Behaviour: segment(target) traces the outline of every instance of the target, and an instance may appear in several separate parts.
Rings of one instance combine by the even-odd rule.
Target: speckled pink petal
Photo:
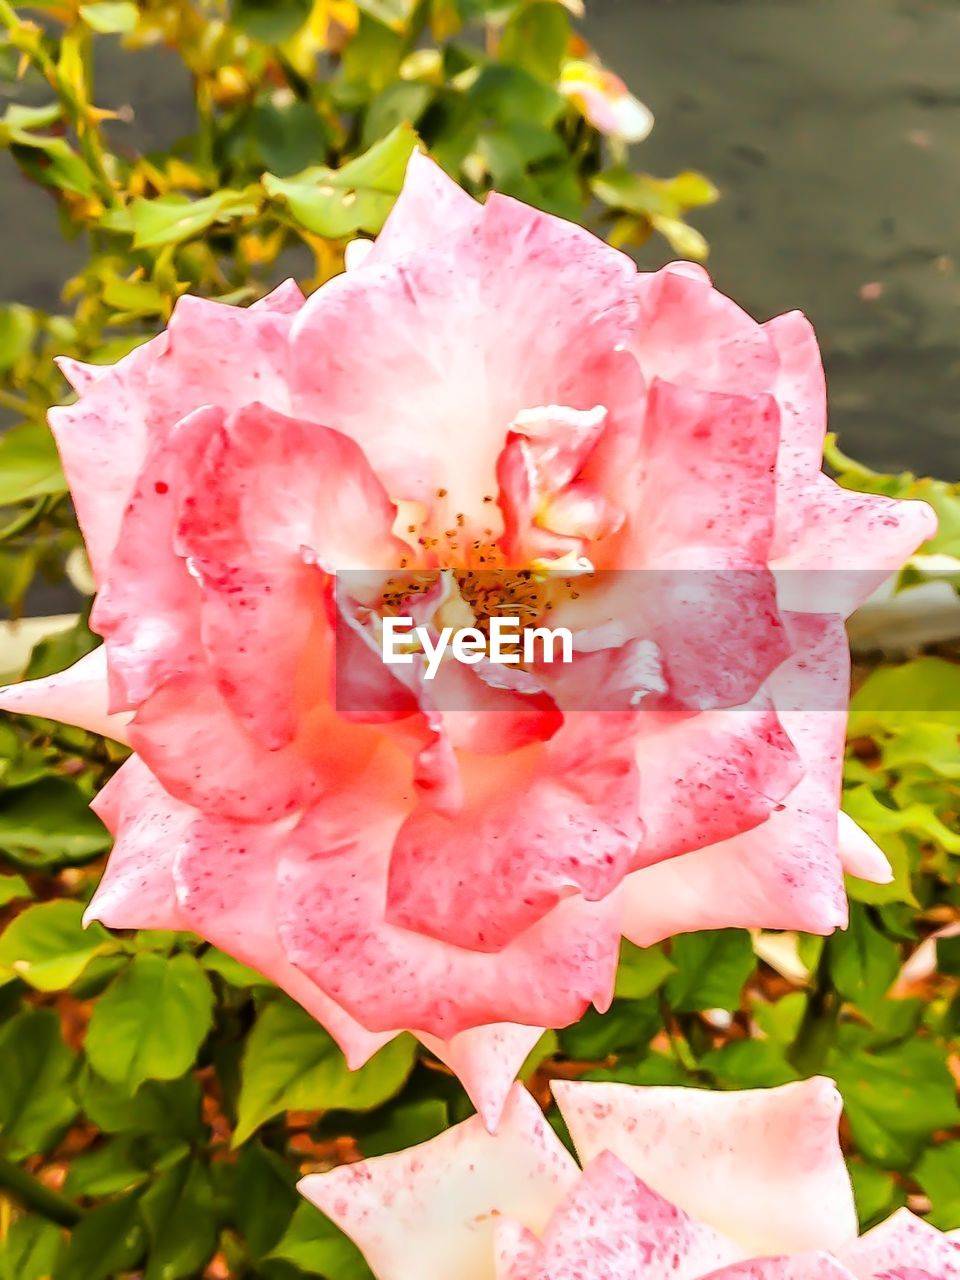
[[[853,1280],[851,1273],[827,1253],[810,1253],[786,1257],[756,1259],[718,1270],[703,1280]]]
[[[172,869],[174,856],[185,833],[197,815],[195,811],[171,798],[139,758],[133,755],[99,793],[91,806],[116,839],[102,878],[84,914],[85,924],[95,919],[113,929],[140,928],[182,930],[189,928],[175,898]]]
[[[127,743],[129,713],[108,714],[109,697],[105,648],[100,646],[65,670],[49,676],[0,687],[0,709],[13,713],[49,718]]]
[[[284,411],[290,406],[285,377],[290,292],[288,288],[280,306],[241,308],[187,296],[178,301],[166,331],[141,346],[89,383],[77,404],[51,409],[49,418],[65,470],[95,576],[102,581],[119,535],[123,514],[151,444],[181,418],[202,406],[214,405],[229,410],[258,399]]]
[[[395,261],[430,248],[455,232],[479,222],[483,209],[430,158],[417,148],[411,154],[400,194],[382,229],[365,258],[366,263],[379,265]]]
[[[666,1199],[741,1244],[747,1256],[841,1247],[856,1238],[857,1222],[850,1183],[839,1144],[837,1128],[843,1102],[832,1081],[816,1078],[771,1089],[725,1092],[584,1082],[553,1082],[554,1093],[583,1163],[608,1150]]]
[[[774,466],[779,439],[779,410],[772,397],[727,395],[655,379],[650,387],[635,466],[636,479],[622,500],[627,520],[606,553],[624,571],[601,584],[608,612],[656,643],[661,653],[665,677],[675,704],[699,709],[747,702],[771,670],[788,655],[776,602],[776,583],[766,567],[775,513]],[[685,494],[682,502],[663,501],[664,493]]]
[[[322,783],[313,762],[301,751],[299,742],[275,751],[268,751],[244,730],[209,677],[188,676],[170,679],[140,707],[128,730],[130,743],[173,796],[200,809],[244,821],[272,822],[297,810],[318,791]]]
[[[171,851],[176,895],[183,924],[233,957],[259,971],[287,992],[327,1029],[340,1046],[351,1069],[358,1069],[397,1032],[374,1033],[361,1026],[287,960],[276,933],[276,858],[284,832],[277,827],[225,823],[206,818],[193,811],[194,820]]]
[[[727,567],[734,552],[743,568],[765,565],[773,533],[776,496],[773,469],[777,456],[780,434],[780,409],[770,395],[723,394],[655,378],[650,385],[642,438],[642,475],[633,510],[628,511],[630,547],[624,568],[654,568],[679,551],[686,551],[685,568]],[[663,500],[669,494],[684,495],[680,501]]]
[[[578,1180],[579,1171],[527,1091],[516,1085],[511,1093],[496,1137],[488,1134],[477,1116],[414,1148],[305,1178],[299,1189],[357,1243],[378,1280],[494,1280],[494,1230],[503,1214],[539,1235],[557,1205]]]
[[[754,320],[706,280],[675,269],[675,265],[652,274],[640,273],[636,286],[640,310],[631,346],[648,381],[659,378],[684,386],[739,395],[756,395],[770,390],[779,364],[772,340]]]
[[[543,1028],[504,1023],[470,1028],[445,1041],[425,1034],[419,1036],[426,1047],[450,1068],[460,1080],[489,1132],[496,1132],[507,1099],[518,1072],[543,1033]]]
[[[291,417],[255,402],[229,416],[184,491],[176,536],[181,553],[228,562],[246,556],[298,556],[304,547],[329,571],[396,569],[409,548],[390,533],[398,512],[359,446],[347,436],[316,423]]]
[[[109,574],[96,599],[91,617],[91,627],[105,638],[112,709],[126,710],[138,707],[168,679],[202,672],[204,660],[199,641],[199,594],[197,584],[174,545],[178,516],[178,498],[196,469],[212,436],[221,429],[223,411],[209,406],[187,416],[152,444],[123,516],[120,539],[110,562]]]
[[[800,782],[764,823],[743,834],[635,873],[625,881],[624,933],[642,946],[674,934],[701,928],[756,927],[827,933],[846,923],[847,911],[839,852],[838,816],[850,657],[840,619],[787,614],[788,629],[795,645],[795,655],[776,672],[769,683],[773,703],[798,753],[805,772]],[[734,717],[743,713],[734,710],[724,714]]]
[[[896,1211],[892,1216],[838,1253],[839,1260],[852,1271],[857,1280],[900,1280],[901,1272],[910,1277],[912,1271],[929,1274],[935,1280],[956,1280],[960,1275],[960,1242],[953,1240],[903,1207]]]
[[[74,405],[52,408],[47,416],[59,451],[94,574],[101,581],[118,538],[122,516],[149,447],[145,405],[148,370],[166,346],[166,336],[162,333],[132,352],[115,365],[101,369],[99,376],[79,377],[87,385],[76,387],[82,396]],[[196,406],[187,404],[176,416]]]
[[[251,310],[263,310],[286,315],[292,315],[299,311],[305,302],[305,298],[299,286],[294,279],[288,278],[277,286],[269,293],[251,305]]]
[[[801,532],[784,553],[773,561],[784,609],[837,612],[847,616],[861,604],[926,541],[936,534],[937,516],[926,503],[865,494],[844,489],[823,474],[805,482],[788,498],[801,519]]]
[[[54,362],[70,385],[79,395],[83,394],[109,370],[110,366],[105,366],[86,363],[66,356],[55,357]]]
[[[402,758],[379,757],[350,791],[346,786],[327,802],[316,805],[289,836],[280,861],[279,931],[287,956],[351,1014],[373,1030],[403,1026],[447,1039],[470,1027],[504,1020],[539,1027],[568,1025],[594,1000],[605,1006],[610,999],[618,949],[619,904],[615,894],[597,904],[570,897],[497,954],[464,949],[388,924],[384,917],[387,869],[391,850],[409,795],[408,775]]]
[[[390,923],[479,951],[498,951],[576,891],[592,902],[611,894],[630,867],[641,833],[637,800],[637,775],[630,738],[616,733],[602,718],[578,713],[542,751],[532,748],[493,759],[487,756],[461,761],[466,798],[464,806],[447,816],[421,804],[398,830],[391,857],[386,912]],[[568,760],[564,758],[565,741],[581,748]]]
[[[542,1252],[531,1275],[531,1280],[669,1280],[696,1280],[720,1265],[743,1258],[743,1251],[732,1241],[695,1220],[650,1188],[608,1149],[587,1164],[583,1176],[552,1217],[543,1236]]]
[[[781,409],[783,427],[777,463],[778,482],[791,482],[820,473],[827,427],[827,402],[825,378],[819,348],[813,328],[808,319],[799,311],[791,311],[767,322],[761,327],[778,355],[778,366],[771,388]],[[777,543],[784,546],[797,531],[797,514],[786,500],[789,494],[781,492],[777,513]]]
[[[765,694],[741,709],[690,714],[651,711],[640,716],[636,752],[644,829],[634,865],[639,868],[728,839],[765,821],[802,778],[802,770],[795,749]]]
[[[290,377],[295,412],[352,436],[372,459],[392,496],[428,503],[441,533],[463,514],[467,530],[481,531],[499,517],[483,499],[496,496],[496,464],[510,424],[522,409],[555,403],[588,410],[597,403],[587,371],[625,337],[634,311],[632,262],[580,228],[492,194],[475,222],[461,225],[435,247],[394,262],[374,263],[332,280],[312,296],[293,324]],[[376,351],[377,377],[369,377],[369,352]],[[451,296],[456,298],[457,324],[449,324]]]
[[[495,1280],[531,1280],[534,1274],[536,1261],[540,1251],[540,1242],[534,1234],[517,1222],[502,1218],[497,1221],[495,1232]]]
[[[333,697],[332,659],[328,651],[332,618],[332,576],[336,571],[395,568],[409,549],[390,534],[397,512],[354,442],[336,432],[274,412],[263,405],[250,405],[228,418],[223,431],[214,436],[180,501],[176,545],[199,586],[203,647],[221,693],[244,726],[271,751],[290,742],[309,706]]]

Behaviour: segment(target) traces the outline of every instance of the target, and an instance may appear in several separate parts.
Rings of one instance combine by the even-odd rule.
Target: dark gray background
[[[844,447],[878,466],[960,475],[957,404],[960,378],[960,7],[958,0],[588,0],[587,34],[607,61],[655,111],[658,123],[649,141],[634,151],[635,163],[662,175],[687,166],[702,169],[722,188],[723,201],[696,219],[713,244],[711,266],[718,283],[761,319],[794,306],[807,311],[819,330],[830,377],[833,423]],[[0,298],[54,307],[61,283],[81,257],[60,235],[50,199],[21,181],[6,156],[0,156],[0,224],[3,234]],[[140,146],[166,145],[190,126],[190,96],[180,63],[159,49],[133,56],[104,41],[98,101],[136,108],[130,135]],[[666,255],[653,245],[642,253],[646,265],[657,265]]]

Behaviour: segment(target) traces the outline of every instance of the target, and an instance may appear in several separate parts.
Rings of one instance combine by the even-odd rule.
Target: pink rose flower
[[[932,533],[935,521],[926,505],[845,492],[820,472],[826,401],[816,339],[798,313],[759,326],[687,264],[650,274],[583,230],[496,194],[480,207],[419,153],[377,243],[353,246],[349,270],[305,300],[290,282],[248,310],[184,296],[165,331],[108,369],[63,362],[80,399],[50,414],[99,590],[91,622],[105,644],[64,674],[4,690],[0,706],[107,732],[136,751],[95,803],[117,842],[88,916],[113,927],[189,928],[273,979],[327,1026],[354,1065],[406,1028],[452,1065],[492,1125],[518,1067],[540,1034],[610,1002],[622,932],[644,945],[684,930],[726,925],[830,931],[846,922],[843,867],[877,880],[890,876],[881,853],[837,815],[849,660],[840,618]],[[492,573],[496,594],[569,625],[578,649],[569,668],[518,672],[446,662],[432,684],[415,668],[387,668],[374,651],[398,570],[426,626],[449,612],[479,621],[477,576]]]
[[[960,1275],[960,1243],[904,1210],[858,1239],[854,1201],[836,1130],[842,1102],[831,1080],[816,1078],[775,1088],[736,1092],[554,1081],[553,1090],[583,1168],[578,1167],[523,1087],[513,1087],[496,1137],[488,1134],[476,1116],[417,1147],[303,1178],[299,1189],[358,1244],[377,1280],[677,1280],[953,1280]]]

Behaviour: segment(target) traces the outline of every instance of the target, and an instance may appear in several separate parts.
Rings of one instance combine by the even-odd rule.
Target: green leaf
[[[217,973],[232,986],[243,989],[254,987],[274,987],[273,983],[263,975],[216,948],[209,948],[200,956],[200,962],[204,969]]]
[[[9,131],[0,124],[0,145],[5,140],[18,164],[30,177],[46,186],[84,197],[93,195],[95,187],[94,178],[84,161],[65,139],[34,134],[24,131]]]
[[[80,1077],[79,1094],[84,1113],[105,1133],[133,1136],[160,1136],[168,1140],[184,1140],[194,1144],[203,1134],[201,1115],[201,1092],[197,1081],[191,1074],[168,1082],[146,1081],[132,1097],[119,1086],[110,1083],[88,1068]]]
[[[602,172],[590,181],[595,196],[609,207],[650,218],[679,219],[687,210],[715,202],[719,196],[717,189],[703,176],[693,172],[684,172],[671,179],[658,179],[646,174],[635,173],[621,165]]]
[[[601,1014],[591,1006],[577,1022],[558,1033],[561,1046],[564,1052],[574,1059],[587,1060],[602,1060],[613,1054],[620,1053],[638,1055],[645,1051],[651,1039],[661,1026],[661,1017],[657,1002],[653,999],[641,1000],[614,1000],[608,1012]]]
[[[26,422],[13,427],[0,438],[0,506],[7,505],[47,495],[65,492],[67,487],[52,435],[44,423]]]
[[[162,1173],[140,1199],[139,1206],[151,1242],[144,1280],[180,1280],[202,1270],[216,1248],[217,1233],[209,1171],[198,1159],[187,1157]]]
[[[905,1195],[892,1174],[860,1161],[850,1162],[849,1168],[861,1230],[865,1230],[888,1217],[896,1208],[905,1203]]]
[[[364,123],[363,145],[368,148],[398,127],[407,125],[415,127],[434,96],[435,90],[433,86],[421,82],[400,80],[391,83],[370,103]]]
[[[929,1218],[933,1225],[945,1230],[954,1229],[960,1222],[960,1162],[955,1140],[926,1150],[914,1174],[932,1202]]]
[[[67,988],[80,976],[94,957],[116,948],[116,940],[96,922],[85,930],[82,924],[83,905],[75,901],[60,899],[30,906],[15,918],[0,937],[0,982],[18,977],[40,991],[53,991]]]
[[[296,1178],[290,1166],[275,1153],[256,1143],[250,1143],[242,1148],[237,1162],[233,1201],[235,1209],[235,1224],[244,1235],[253,1257],[259,1260],[277,1245],[283,1235],[300,1200],[295,1184]]]
[[[269,196],[288,205],[293,217],[308,230],[331,239],[345,238],[361,230],[374,233],[380,230],[402,186],[407,163],[417,141],[416,133],[408,125],[400,125],[366,152],[337,170],[321,167],[311,168],[291,179],[282,179],[272,174],[264,174],[263,184]]]
[[[699,1059],[699,1066],[711,1072],[724,1087],[738,1089],[765,1088],[783,1084],[798,1079],[797,1073],[787,1061],[782,1046],[766,1040],[742,1039],[730,1041],[718,1049],[712,1050]]]
[[[286,998],[268,1002],[262,1009],[247,1041],[243,1064],[234,1146],[244,1142],[263,1122],[285,1110],[373,1109],[398,1092],[412,1069],[416,1053],[415,1042],[407,1035],[393,1040],[356,1072],[350,1071],[334,1041],[301,1007]]]
[[[953,831],[942,822],[929,806],[918,802],[901,808],[894,807],[881,803],[867,786],[860,786],[847,793],[844,798],[844,809],[865,827],[878,844],[884,847],[884,836],[890,833],[910,832],[938,844],[951,853],[960,853],[960,834]]]
[[[213,995],[208,978],[194,956],[183,953],[169,959],[154,953],[141,953],[122,971],[94,1007],[86,1039],[86,1053],[94,1069],[109,1082],[123,1085],[132,1095],[145,1079],[169,1080],[181,1075],[191,1067],[212,1022]]]
[[[110,1280],[119,1273],[125,1273],[137,1266],[144,1254],[147,1237],[139,1212],[139,1191],[133,1191],[101,1205],[86,1214],[71,1234],[70,1246],[55,1274],[55,1280]]]
[[[34,314],[29,308],[16,304],[11,304],[0,308],[0,371],[6,371],[13,367],[16,363],[31,347],[37,326]]]
[[[80,1196],[100,1197],[114,1195],[142,1185],[148,1181],[154,1171],[139,1155],[137,1138],[133,1135],[125,1135],[82,1153],[71,1160],[63,1191],[69,1197],[75,1199]],[[183,1153],[187,1148],[179,1143],[177,1148]]]
[[[853,1049],[863,1040],[847,1036],[831,1056],[829,1070],[843,1094],[847,1119],[859,1150],[874,1163],[897,1170],[910,1167],[935,1130],[956,1125],[960,1119],[955,1094],[955,1085],[940,1047],[929,1041],[914,1039],[885,1052],[871,1053]]]
[[[102,0],[102,2],[79,5],[79,12],[82,19],[91,29],[99,34],[130,34],[136,29],[139,19],[138,6],[130,0]]]
[[[829,940],[829,963],[830,973],[838,993],[868,1013],[876,1007],[896,978],[901,966],[899,950],[895,944],[871,924],[866,910],[858,904],[851,904],[849,927],[836,933]]]
[[[33,898],[33,893],[23,876],[12,874],[8,875],[0,874],[0,906],[4,906],[12,901],[23,898]]]
[[[132,318],[165,315],[168,305],[167,296],[150,280],[129,280],[113,276],[104,283],[102,299],[108,306],[124,316]]]
[[[676,972],[676,966],[665,954],[660,946],[641,948],[623,939],[616,981],[615,994],[618,998],[639,999],[647,997],[660,987],[669,976]]]
[[[906,663],[880,667],[870,673],[851,700],[849,731],[851,737],[867,736],[877,728],[892,730],[911,729],[918,721],[944,724],[955,732],[960,710],[960,665],[932,656],[923,656]]]
[[[52,776],[4,794],[0,800],[0,846],[17,861],[26,865],[55,865],[88,860],[110,847],[111,837],[99,820],[89,809],[89,799],[72,780]]]
[[[552,127],[567,108],[567,100],[555,90],[518,67],[493,63],[485,66],[465,95],[467,103],[476,111],[499,124],[535,124]]]
[[[427,1141],[443,1132],[450,1124],[448,1103],[439,1098],[425,1098],[409,1103],[401,1103],[385,1109],[386,1115],[382,1122],[368,1132],[358,1135],[358,1146],[365,1158],[403,1150]]]
[[[308,1202],[300,1203],[287,1230],[269,1257],[290,1261],[311,1275],[321,1275],[339,1280],[372,1280],[372,1275],[357,1247],[324,1215]]]
[[[727,929],[680,935],[672,940],[670,958],[677,971],[667,981],[665,994],[668,1004],[677,1012],[691,1012],[715,1008],[735,1010],[739,1007],[741,991],[747,979],[754,970],[756,962],[749,933],[743,930]]]
[[[328,153],[329,137],[313,103],[295,99],[290,102],[279,100],[272,91],[257,101],[252,112],[251,140],[256,146],[258,170],[266,169],[284,178],[297,173],[309,165],[321,162]]]
[[[306,23],[312,8],[312,0],[233,0],[231,8],[233,21],[240,30],[255,39],[271,44],[279,44],[293,36]]]
[[[36,1216],[25,1216],[17,1219],[10,1226],[0,1244],[0,1280],[48,1280],[54,1269],[64,1242],[64,1235],[60,1228]]]
[[[25,1009],[0,1027],[0,1145],[14,1158],[49,1149],[70,1123],[78,1110],[70,1086],[74,1067],[74,1055],[62,1040],[58,1015],[52,1009]]]
[[[122,228],[132,231],[134,248],[154,248],[186,241],[207,230],[217,223],[226,223],[235,218],[253,215],[259,210],[257,200],[248,192],[223,189],[205,197],[191,201],[186,197],[177,194],[150,199],[136,198],[126,212],[129,225]]]
[[[395,30],[401,31],[405,29],[417,5],[417,0],[357,0],[358,7],[376,20]]]
[[[570,19],[568,11],[555,0],[540,0],[523,6],[515,11],[505,27],[498,54],[503,62],[514,64],[552,86],[557,81],[570,36]]]

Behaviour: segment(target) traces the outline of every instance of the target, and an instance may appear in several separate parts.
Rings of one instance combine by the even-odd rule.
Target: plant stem
[[[829,939],[824,942],[815,976],[815,985],[810,994],[796,1038],[788,1054],[789,1062],[804,1076],[818,1074],[824,1067],[833,1044],[841,1006],[840,996],[834,988],[830,974],[830,946]]]
[[[45,1186],[20,1166],[0,1157],[0,1189],[6,1191],[25,1208],[40,1215],[61,1226],[72,1227],[83,1217],[82,1210],[68,1198]]]

